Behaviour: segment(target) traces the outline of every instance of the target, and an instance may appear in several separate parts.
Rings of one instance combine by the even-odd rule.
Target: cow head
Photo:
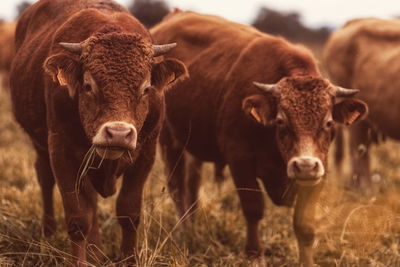
[[[153,45],[143,39],[139,34],[125,33],[121,31],[112,31],[110,32],[101,32],[94,34],[81,43],[59,43],[62,48],[60,53],[50,56],[44,64],[45,69],[53,78],[54,82],[58,83],[68,89],[69,95],[73,98],[78,98],[80,119],[85,132],[88,138],[96,148],[97,153],[101,156],[108,159],[118,159],[127,151],[135,150],[138,141],[138,137],[154,102],[161,102],[163,95],[163,89],[170,86],[187,75],[186,67],[179,60],[167,59],[156,63],[153,58],[162,54],[173,48],[177,44],[159,45]]]
[[[287,165],[287,174],[289,178],[295,179],[298,184],[306,186],[312,186],[318,184],[324,175],[327,164],[327,157],[329,146],[334,136],[335,123],[349,125],[364,118],[368,111],[367,105],[360,100],[352,98],[359,90],[347,89],[334,86],[327,81],[318,77],[306,76],[285,77],[276,84],[263,84],[255,82],[254,85],[260,89],[262,94],[252,95],[244,99],[242,108],[251,119],[265,127],[276,126],[276,140],[281,154]],[[341,102],[337,101],[338,97],[342,98]]]

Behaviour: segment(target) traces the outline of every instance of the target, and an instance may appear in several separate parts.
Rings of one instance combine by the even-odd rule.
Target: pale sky
[[[250,24],[256,16],[259,8],[265,6],[283,12],[295,11],[301,14],[303,23],[310,27],[329,26],[340,26],[350,19],[358,17],[369,17],[371,16],[385,18],[390,18],[396,16],[400,16],[400,0],[239,0],[166,0],[171,8],[176,7],[187,10],[188,9],[204,13],[219,15],[231,20],[242,23]],[[16,6],[24,0],[0,0],[0,17],[8,20],[12,19],[16,16],[17,10]],[[115,0],[125,6],[131,4],[134,0]]]

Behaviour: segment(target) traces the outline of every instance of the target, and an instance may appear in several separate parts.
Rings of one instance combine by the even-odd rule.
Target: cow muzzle
[[[92,141],[96,149],[97,154],[103,158],[108,159],[115,160],[121,157],[126,151],[130,151],[136,149],[137,139],[137,131],[135,127],[131,124],[123,122],[116,121],[114,122],[108,122],[103,124],[100,128],[95,136]]]
[[[294,179],[299,185],[306,186],[314,186],[320,183],[325,173],[324,167],[320,159],[315,157],[307,156],[300,156],[291,158],[287,165],[287,174],[289,178]]]

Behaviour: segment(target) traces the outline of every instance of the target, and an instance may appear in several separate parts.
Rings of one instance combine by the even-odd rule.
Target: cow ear
[[[55,83],[57,83],[62,86],[67,86],[69,94],[71,98],[74,96],[77,89],[79,85],[79,75],[81,72],[81,66],[78,59],[62,53],[50,56],[45,60],[43,67],[46,73],[50,75]]]
[[[338,122],[346,125],[350,125],[356,122],[365,118],[368,114],[368,108],[367,104],[360,100],[356,99],[346,99],[334,105],[333,110],[332,116],[334,120]]]
[[[188,77],[188,72],[186,66],[181,61],[174,59],[166,59],[158,63],[153,66],[151,78],[151,84],[157,88],[161,89],[168,89],[170,88],[179,81],[184,79]]]
[[[258,95],[253,95],[248,97],[243,100],[242,104],[242,108],[244,112],[256,122],[265,126],[271,125],[274,121],[276,116],[276,109],[273,103],[266,96],[257,94]]]

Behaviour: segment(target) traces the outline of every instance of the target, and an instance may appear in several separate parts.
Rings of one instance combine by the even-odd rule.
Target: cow
[[[376,190],[370,176],[369,155],[369,148],[371,143],[376,143],[386,136],[400,141],[400,127],[398,123],[400,116],[400,94],[398,90],[400,83],[398,75],[400,71],[400,29],[400,20],[386,20],[374,18],[358,19],[350,21],[331,35],[324,48],[323,55],[323,60],[331,80],[340,86],[360,88],[359,98],[368,104],[370,111],[368,118],[361,123],[350,127],[350,147],[352,163],[352,184],[355,188],[367,193]]]
[[[2,87],[7,90],[9,89],[9,74],[11,66],[11,63],[15,54],[14,43],[14,35],[16,24],[14,21],[0,21],[0,72],[2,76]]]
[[[50,236],[56,228],[53,210],[53,188],[56,183],[62,198],[68,234],[71,242],[74,265],[85,266],[87,248],[91,247],[100,256],[101,242],[96,214],[97,193],[107,198],[116,192],[116,179],[122,175],[123,179],[116,205],[117,218],[122,230],[121,256],[135,262],[136,246],[136,232],[140,219],[141,201],[143,186],[154,161],[157,141],[164,115],[164,91],[187,75],[186,67],[178,60],[159,57],[177,44],[153,45],[149,32],[127,10],[111,0],[40,0],[26,10],[19,20],[16,31],[16,53],[11,72],[11,93],[13,112],[16,119],[30,137],[37,154],[35,166],[42,194],[44,235]]]
[[[182,60],[188,68],[190,77],[166,93],[166,120],[160,136],[163,157],[170,172],[168,186],[178,211],[183,216],[196,207],[202,161],[214,162],[218,166],[228,165],[238,192],[247,225],[247,236],[245,251],[250,259],[263,262],[263,254],[258,235],[258,225],[263,216],[264,202],[257,178],[261,179],[269,196],[275,204],[292,206],[295,201],[293,225],[299,246],[299,262],[305,266],[313,266],[314,214],[326,172],[328,148],[334,135],[334,123],[349,125],[364,118],[368,109],[365,103],[351,97],[359,91],[335,86],[321,76],[311,52],[301,45],[294,45],[282,38],[262,33],[252,27],[228,21],[220,17],[176,10],[149,31],[156,42],[178,41],[179,47],[164,55]]]

